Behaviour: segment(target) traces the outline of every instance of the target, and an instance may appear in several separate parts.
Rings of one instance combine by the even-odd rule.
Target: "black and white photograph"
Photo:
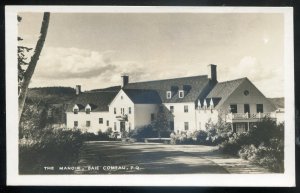
[[[7,6],[6,11],[6,49],[7,129],[8,183],[16,185],[123,185],[143,186],[147,185],[240,186],[293,186],[295,182],[294,122],[293,43],[293,8],[232,8],[204,7],[200,8],[176,7],[79,7]]]

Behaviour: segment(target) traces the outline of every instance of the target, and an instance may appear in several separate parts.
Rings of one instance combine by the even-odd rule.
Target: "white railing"
[[[269,112],[271,113],[231,113],[227,114],[227,120],[239,120],[250,119],[254,119],[271,118],[276,118],[276,114],[273,112]]]

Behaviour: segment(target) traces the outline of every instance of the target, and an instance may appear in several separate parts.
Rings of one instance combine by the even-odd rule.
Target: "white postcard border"
[[[258,186],[295,186],[295,140],[294,93],[294,76],[293,43],[293,8],[285,7],[155,7],[133,7],[111,6],[6,6],[5,10],[6,36],[6,112],[7,158],[7,185],[32,185],[81,186]],[[280,13],[284,14],[284,27],[285,31],[284,44],[284,57],[285,69],[284,73],[285,81],[285,125],[285,164],[285,170],[284,174],[197,174],[165,175],[63,175],[18,175],[18,118],[17,67],[17,59],[16,55],[17,51],[17,12],[43,12],[45,11],[54,12],[104,12],[108,13],[119,12],[142,13],[149,12],[153,13],[168,12],[172,12],[219,13]]]

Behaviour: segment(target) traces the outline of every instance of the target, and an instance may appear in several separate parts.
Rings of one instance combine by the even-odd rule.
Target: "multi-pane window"
[[[263,108],[263,104],[257,104],[256,107],[257,109],[257,113],[263,113],[264,112]]]
[[[91,109],[90,108],[86,108],[86,114],[90,114]]]
[[[103,124],[103,118],[99,118],[99,124]]]
[[[74,121],[74,127],[78,127],[78,121]]]
[[[185,131],[189,130],[189,123],[188,122],[184,122],[184,127]]]
[[[167,91],[166,93],[166,97],[167,99],[171,99],[171,91]]]
[[[124,115],[125,113],[125,112],[124,108],[121,108],[121,114]]]
[[[184,105],[184,112],[188,112],[188,105]]]
[[[185,91],[181,90],[179,92],[179,98],[183,98],[184,96],[184,92]]]
[[[173,113],[174,113],[174,106],[170,106],[170,112]]]
[[[114,107],[114,114],[116,114],[116,107]]]
[[[129,107],[128,110],[129,114],[131,114],[131,107]]]
[[[152,123],[155,119],[155,114],[153,113],[151,113],[151,121]]]
[[[231,113],[237,113],[237,104],[231,104],[230,107]]]
[[[78,114],[78,109],[76,109],[78,108],[74,109],[74,114]]]
[[[90,121],[86,121],[86,127],[90,127],[91,126],[91,122]]]
[[[109,120],[106,121],[106,126],[109,126]]]

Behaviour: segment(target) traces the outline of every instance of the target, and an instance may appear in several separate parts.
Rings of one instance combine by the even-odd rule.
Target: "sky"
[[[283,15],[278,13],[133,13],[51,13],[49,26],[45,44],[29,87],[62,86],[69,86],[82,85],[83,90],[102,88],[121,84],[121,76],[124,72],[129,75],[130,82],[164,79],[191,76],[204,75],[208,73],[208,64],[217,64],[217,78],[219,82],[245,77],[249,78],[266,97],[284,97],[284,54],[283,50],[284,42],[284,30]],[[43,14],[37,13],[18,13],[23,19],[18,25],[18,33],[24,40],[18,44],[34,47],[38,38]]]

